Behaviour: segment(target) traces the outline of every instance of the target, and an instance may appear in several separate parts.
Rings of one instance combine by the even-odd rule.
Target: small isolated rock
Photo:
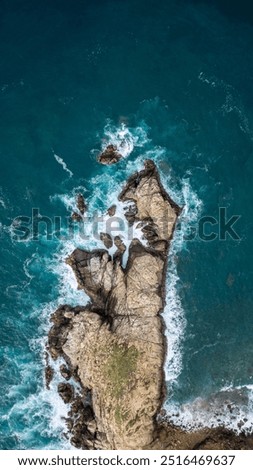
[[[113,217],[115,215],[116,211],[116,205],[112,205],[108,210],[107,212],[110,217]]]
[[[74,211],[71,216],[72,220],[76,222],[79,222],[83,220],[83,217],[82,217],[87,210],[87,205],[84,198],[82,194],[78,194],[76,197],[76,204],[78,211]]]
[[[79,210],[82,215],[87,211],[87,205],[84,198],[82,194],[78,194],[76,199],[77,205],[78,210]]]
[[[49,365],[47,365],[45,369],[45,373],[46,387],[48,389],[50,389],[50,384],[53,378],[54,373],[53,368]]]
[[[98,156],[98,160],[101,164],[110,165],[118,162],[122,157],[122,156],[118,151],[117,147],[115,145],[109,144],[103,152]]]
[[[100,238],[101,240],[104,244],[107,249],[110,249],[113,245],[112,237],[109,234],[101,232],[100,234]]]
[[[58,392],[63,401],[67,404],[71,402],[74,396],[74,388],[70,384],[60,383],[58,385]]]

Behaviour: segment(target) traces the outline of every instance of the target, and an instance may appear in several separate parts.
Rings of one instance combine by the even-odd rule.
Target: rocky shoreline
[[[181,210],[166,192],[162,186],[156,166],[151,160],[146,160],[144,169],[130,177],[118,198],[125,206],[125,217],[128,224],[141,230],[143,239],[132,238],[129,249],[120,236],[113,237],[110,233],[101,233],[100,237],[106,248],[90,251],[76,249],[66,261],[74,271],[79,289],[83,289],[90,298],[89,305],[73,307],[66,305],[60,306],[51,318],[53,324],[48,336],[48,352],[54,360],[61,358],[65,361],[59,368],[63,379],[57,389],[65,403],[69,404],[69,415],[66,420],[73,446],[85,449],[253,449],[252,436],[236,435],[225,429],[204,429],[190,433],[171,425],[161,411],[166,394],[164,372],[164,364],[167,346],[164,332],[165,326],[161,316],[165,303],[165,287],[168,253],[176,222]],[[47,386],[49,387],[53,372],[47,364],[46,373]],[[87,208],[79,195],[80,214]],[[128,249],[127,264],[123,267],[123,256]],[[70,378],[78,384],[78,393],[70,382]],[[108,211],[110,217],[114,216],[115,210],[111,207]],[[114,255],[108,252],[114,246]]]

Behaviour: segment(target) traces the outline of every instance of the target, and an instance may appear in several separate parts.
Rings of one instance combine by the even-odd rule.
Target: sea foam
[[[107,210],[112,204],[116,206],[115,220],[116,224],[113,228],[112,237],[118,235],[122,237],[127,249],[123,259],[123,265],[126,266],[129,248],[132,238],[137,238],[145,244],[141,230],[134,224],[132,234],[128,233],[128,226],[125,216],[126,204],[118,201],[118,195],[128,177],[143,168],[144,161],[148,158],[152,158],[158,166],[163,186],[175,202],[183,209],[170,248],[166,285],[166,304],[163,314],[166,325],[166,334],[168,347],[165,365],[165,376],[169,393],[182,371],[182,355],[186,322],[185,315],[180,296],[180,281],[177,270],[177,258],[182,250],[188,250],[187,234],[190,223],[196,222],[202,210],[203,205],[197,194],[191,187],[190,177],[186,175],[180,182],[174,180],[170,169],[163,170],[163,164],[167,156],[167,150],[162,147],[155,147],[148,137],[147,126],[142,125],[129,129],[124,123],[118,127],[107,121],[104,131],[104,148],[109,142],[121,148],[121,152],[125,159],[125,165],[118,166],[116,171],[108,167],[101,167],[101,173],[91,178],[85,187],[74,187],[71,193],[57,194],[51,198],[52,202],[60,201],[68,213],[76,210],[76,194],[80,192],[87,195],[88,210],[85,219],[83,232],[76,230],[70,238],[67,233],[59,240],[54,255],[45,263],[47,270],[55,275],[57,280],[55,301],[41,307],[41,338],[32,346],[43,351],[49,326],[49,317],[59,304],[86,305],[90,298],[82,291],[77,289],[77,283],[72,270],[65,262],[66,257],[77,247],[89,250],[105,247],[97,234],[102,231],[107,232],[109,218]],[[224,391],[217,392],[219,397],[198,398],[183,405],[174,402],[172,397],[166,402],[165,407],[172,423],[180,425],[188,429],[192,428],[193,421],[196,427],[205,426],[207,421],[214,426],[222,423],[230,428],[237,429],[240,422],[241,429],[247,431],[251,425],[253,390],[246,387],[248,391],[248,404],[243,404],[236,419],[237,425],[234,425],[225,409],[217,418],[215,408],[218,399],[220,407]],[[52,390],[46,390],[45,383],[38,393],[31,395],[27,402],[23,400],[17,405],[30,415],[29,427],[35,426],[32,416],[43,411],[49,424],[48,429],[43,431],[54,437],[61,436],[61,448],[68,448],[69,445],[63,435],[66,431],[64,419],[67,415],[68,407],[62,402],[57,393],[57,382],[63,378],[58,376],[56,364],[49,360],[56,373],[51,386]],[[33,279],[29,271],[31,261],[26,260],[24,267],[29,282]],[[135,149],[139,149],[139,156],[133,159],[128,158]],[[99,220],[98,224],[94,229],[94,213]],[[112,257],[116,251],[114,247],[109,251]],[[45,359],[41,356],[41,364]],[[117,218],[121,222],[117,225]]]

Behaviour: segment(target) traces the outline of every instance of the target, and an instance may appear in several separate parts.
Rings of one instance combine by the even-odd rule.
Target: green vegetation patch
[[[135,372],[139,353],[137,349],[133,345],[129,348],[125,346],[121,345],[114,344],[108,360],[106,366],[106,373],[110,382],[111,388],[113,394],[117,399],[121,397],[128,384],[131,379],[133,373]]]

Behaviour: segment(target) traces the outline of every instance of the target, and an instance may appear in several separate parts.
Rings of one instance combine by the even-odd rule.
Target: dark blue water
[[[90,204],[90,210],[102,210],[115,199],[119,187],[128,175],[141,166],[146,154],[156,160],[166,188],[184,208],[181,223],[175,235],[168,275],[168,295],[165,315],[168,331],[168,358],[166,366],[169,399],[166,406],[174,422],[189,426],[193,416],[198,425],[220,420],[233,429],[245,418],[243,429],[248,432],[253,426],[253,370],[252,285],[253,277],[252,224],[253,76],[253,17],[250,5],[240,1],[240,10],[234,5],[238,2],[165,1],[139,0],[54,1],[2,0],[0,7],[0,145],[1,167],[0,181],[1,251],[1,340],[0,449],[67,448],[69,444],[63,437],[66,408],[54,392],[45,390],[43,374],[44,347],[50,314],[60,302],[81,303],[86,297],[77,292],[75,282],[63,259],[77,244],[91,248],[98,244],[90,234],[88,241],[47,239],[41,235],[38,241],[17,242],[13,237],[12,220],[21,214],[30,218],[33,206],[48,217],[67,217],[76,191],[82,189]],[[184,240],[189,225],[197,227],[200,216],[211,216],[219,220],[219,207],[226,207],[228,219],[235,214],[240,216],[234,227],[240,239],[205,241],[198,237],[191,241]],[[103,168],[97,164],[95,156],[102,139],[120,141],[122,131],[127,141],[126,157],[117,168]],[[235,419],[231,420],[225,404],[231,399],[236,404]],[[213,229],[217,234],[219,223]]]

